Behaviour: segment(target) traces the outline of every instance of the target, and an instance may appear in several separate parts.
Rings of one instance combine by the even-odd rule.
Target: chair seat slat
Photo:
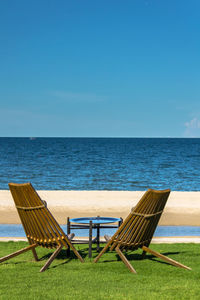
[[[32,210],[44,208],[47,206],[44,205],[37,206],[31,207],[25,207],[17,206],[16,204],[16,208],[22,210]]]
[[[132,214],[136,216],[147,218],[149,218],[153,217],[157,215],[161,215],[163,211],[162,209],[161,211],[151,214],[144,214],[132,211]]]

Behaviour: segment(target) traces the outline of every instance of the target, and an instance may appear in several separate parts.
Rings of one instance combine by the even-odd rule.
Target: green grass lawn
[[[0,264],[0,299],[87,299],[180,299],[200,299],[200,244],[159,244],[150,246],[153,249],[192,268],[192,271],[186,270],[172,266],[148,254],[144,260],[140,260],[141,250],[127,253],[127,257],[137,272],[137,275],[130,272],[114,252],[108,252],[102,256],[99,262],[95,265],[88,257],[88,249],[86,245],[78,245],[76,246],[86,262],[82,263],[71,254],[70,258],[66,258],[66,251],[62,250],[49,269],[43,273],[39,273],[40,268],[43,266],[50,254],[49,250],[37,247],[38,256],[42,259],[38,263],[33,260],[32,252],[30,251]],[[27,245],[25,242],[0,242],[0,257],[7,255]],[[94,257],[98,254],[93,248],[93,255]]]

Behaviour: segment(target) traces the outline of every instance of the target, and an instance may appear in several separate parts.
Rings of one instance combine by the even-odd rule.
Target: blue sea
[[[158,226],[156,229],[154,236],[156,237],[177,236],[200,236],[200,227],[196,226]],[[21,224],[0,224],[0,237],[26,237],[24,230]],[[75,233],[76,238],[77,237],[86,237],[90,234],[89,233],[88,229],[73,229],[72,232]],[[116,231],[116,229],[111,228],[113,229],[101,229],[100,231],[100,235],[103,236],[106,234],[113,235]],[[67,226],[65,225],[61,225],[61,228],[65,231],[63,232],[67,232]],[[93,229],[93,236],[96,236],[96,229]]]
[[[162,189],[169,188],[175,191],[196,191],[200,190],[200,139],[184,138],[0,138],[0,189],[8,189],[8,182],[14,182],[21,183],[29,181],[39,190],[124,190],[133,191],[138,190],[142,191],[148,188]]]
[[[113,190],[142,191],[148,188],[162,189],[169,188],[175,191],[200,191],[200,139],[170,138],[0,138],[0,189],[8,189],[8,182],[15,182],[20,183],[27,182],[31,182],[37,190]],[[159,236],[182,235],[200,235],[200,227],[168,226],[159,226],[156,231],[155,235]],[[24,236],[24,232],[21,225],[12,225],[0,224],[0,236]],[[75,235],[87,235],[87,232],[80,231]]]

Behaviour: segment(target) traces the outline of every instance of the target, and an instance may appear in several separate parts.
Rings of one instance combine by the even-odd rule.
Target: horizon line
[[[85,139],[90,138],[110,138],[114,139],[121,138],[121,139],[126,138],[136,138],[134,139],[139,138],[144,138],[149,139],[147,138],[160,139],[180,139],[196,139],[200,138],[200,137],[179,137],[163,136],[165,137],[159,136],[149,136],[151,137],[145,136],[0,136],[0,138],[27,138],[31,140],[33,140],[39,138],[81,138]]]

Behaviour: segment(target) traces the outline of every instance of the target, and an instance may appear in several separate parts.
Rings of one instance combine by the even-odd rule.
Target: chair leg
[[[70,233],[70,225],[67,227],[68,232],[67,237],[70,242],[72,242],[70,241],[74,238],[75,234],[74,233]],[[70,246],[67,244],[65,245],[67,249],[66,252],[66,256],[69,257],[70,255]],[[68,217],[68,220],[69,224],[70,224],[69,219]]]
[[[128,260],[122,252],[119,247],[118,245],[115,249],[115,250],[118,254],[124,263],[128,268],[131,272],[136,274],[137,273],[136,271],[132,266]]]
[[[94,263],[97,263],[101,256],[106,252],[110,245],[109,241],[106,245],[94,260]]]
[[[183,268],[189,270],[191,270],[191,268],[184,265],[176,261],[161,254],[145,246],[142,247],[143,251],[144,251],[148,252],[157,257],[162,259],[167,262],[175,266]]]
[[[17,251],[11,254],[4,257],[0,258],[0,263],[4,261],[9,260],[9,259],[19,255],[27,251],[32,250],[32,251],[36,249],[33,248],[37,247],[37,244],[33,244],[31,245],[30,245],[27,247]]]
[[[71,239],[64,239],[66,240],[62,240],[63,245],[68,249],[70,247],[71,249],[80,261],[83,263],[84,261],[82,257],[73,245],[71,241],[69,240]]]
[[[79,260],[83,263],[84,263],[84,261],[82,257],[76,249],[69,240],[66,244],[67,244],[67,247],[70,247]]]
[[[70,247],[68,247],[66,251],[66,256],[69,257],[70,255]]]
[[[50,257],[45,264],[40,270],[40,272],[44,272],[50,265],[60,252],[63,247],[63,245],[60,245]]]
[[[145,258],[146,254],[146,251],[143,251],[141,256],[141,260]]]
[[[39,261],[35,248],[33,248],[31,249],[34,257],[35,261]]]

